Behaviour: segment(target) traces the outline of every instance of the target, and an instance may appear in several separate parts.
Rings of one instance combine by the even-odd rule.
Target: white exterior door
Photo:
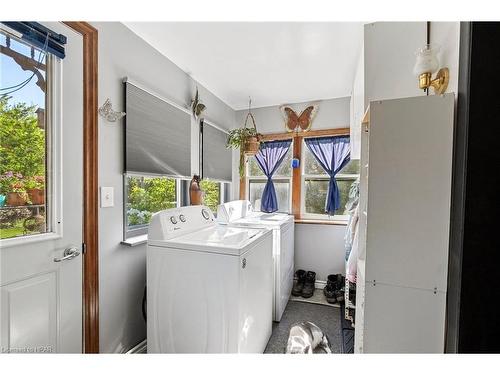
[[[83,97],[82,36],[60,23],[43,23],[51,29],[67,36],[66,57],[62,60],[53,57],[51,66],[47,65],[47,92],[46,109],[49,114],[45,130],[47,138],[46,201],[47,233],[4,239],[0,240],[0,348],[2,352],[51,352],[82,353],[82,253],[83,133]]]

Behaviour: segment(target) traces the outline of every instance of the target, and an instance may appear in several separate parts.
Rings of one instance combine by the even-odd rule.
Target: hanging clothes
[[[351,250],[354,236],[355,232],[355,221],[356,217],[354,215],[359,202],[359,178],[352,183],[349,191],[348,200],[345,207],[346,211],[349,216],[349,219],[346,232],[345,238],[345,252],[346,250],[345,258],[346,262],[348,260]]]
[[[358,249],[359,239],[358,241],[359,215],[359,177],[351,186],[349,193],[349,199],[346,205],[346,210],[349,214],[349,220],[345,236],[346,264],[346,278],[352,283],[356,282],[357,269]]]
[[[346,272],[345,272],[347,280],[352,283],[356,283],[356,279],[358,270],[358,260],[359,238],[359,218],[358,213],[359,207],[356,207],[355,213],[356,219],[356,223],[354,226],[354,234],[351,251],[349,254],[349,258],[346,264]]]

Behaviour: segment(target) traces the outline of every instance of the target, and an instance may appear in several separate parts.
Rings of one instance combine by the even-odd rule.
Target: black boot
[[[295,273],[294,282],[292,291],[292,295],[295,296],[301,296],[304,287],[306,275],[306,271],[304,270],[297,270]]]
[[[337,275],[328,275],[327,278],[327,284],[323,290],[326,298],[327,302],[331,304],[335,304],[337,301],[336,294],[335,292],[337,288]]]
[[[345,299],[345,278],[343,275],[339,274],[337,276],[336,274],[337,280],[337,287],[335,293],[337,301],[338,302],[343,302]]]
[[[352,304],[355,305],[356,301],[356,284],[350,283],[349,286],[349,299]]]
[[[309,298],[313,296],[315,288],[315,281],[316,273],[312,271],[308,271],[305,278],[305,282],[304,287],[302,291],[302,297],[305,298]]]

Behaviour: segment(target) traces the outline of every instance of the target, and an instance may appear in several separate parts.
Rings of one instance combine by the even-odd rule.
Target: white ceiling
[[[248,97],[252,96],[252,107],[258,107],[339,97],[350,95],[358,56],[361,46],[363,28],[361,23],[346,22],[316,23],[267,23],[233,22],[229,23],[185,22],[130,22],[124,24],[234,109],[244,109],[248,107]]]

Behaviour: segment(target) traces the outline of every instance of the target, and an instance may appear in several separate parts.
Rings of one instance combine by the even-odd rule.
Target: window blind
[[[136,86],[127,80],[125,86],[126,109],[125,124],[125,172],[133,173],[187,177],[191,175],[191,151],[190,140],[191,118],[190,113]]]
[[[65,57],[65,50],[64,46],[67,42],[67,39],[65,35],[57,33],[36,22],[1,22],[6,26],[20,34],[20,38],[32,44],[37,47],[50,53],[62,59]]]
[[[232,151],[226,147],[227,133],[205,122],[201,122],[203,138],[202,157],[202,164],[203,166],[202,177],[217,180],[230,182],[232,179]]]

